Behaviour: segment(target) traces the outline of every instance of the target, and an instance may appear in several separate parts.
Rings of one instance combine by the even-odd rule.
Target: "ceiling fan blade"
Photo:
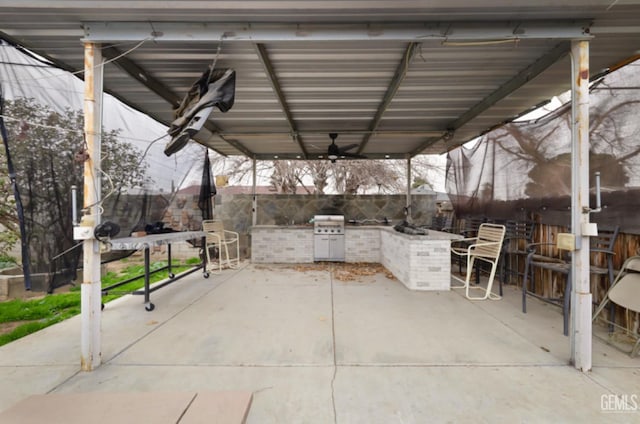
[[[342,156],[352,158],[366,159],[367,157],[363,155],[359,154],[346,152],[342,152]]]
[[[339,148],[335,143],[336,142],[332,142],[328,147],[328,155],[331,156],[338,156],[342,153],[341,152]]]
[[[339,147],[339,149],[341,152],[345,152],[354,148],[358,147],[360,145],[358,144],[351,144],[347,145]]]
[[[350,153],[347,151],[355,148],[359,146],[359,144],[351,144],[343,146],[338,146],[335,142],[338,135],[337,133],[330,133],[329,136],[332,141],[329,145],[327,151],[327,156],[332,163],[335,163],[337,159],[341,157],[343,158],[347,157],[351,158],[366,159],[366,156],[355,153]]]

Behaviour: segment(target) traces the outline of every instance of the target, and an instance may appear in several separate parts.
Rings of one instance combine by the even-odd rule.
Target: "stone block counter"
[[[410,235],[398,232],[387,226],[346,226],[345,231],[345,262],[361,262],[380,263],[384,266],[410,290],[449,290],[451,276],[450,241],[462,237],[458,235],[430,230],[428,235]],[[253,263],[314,263],[313,226],[304,225],[294,226],[260,225],[251,228],[251,250]]]
[[[293,226],[270,225],[260,225],[251,227],[251,261],[254,263],[314,263],[313,227],[306,225]]]
[[[452,239],[462,238],[454,234],[429,230],[428,235],[410,235],[398,232],[392,229],[384,228],[381,231],[381,263],[386,268],[408,288],[414,290],[450,290],[451,270],[451,258],[450,247]]]

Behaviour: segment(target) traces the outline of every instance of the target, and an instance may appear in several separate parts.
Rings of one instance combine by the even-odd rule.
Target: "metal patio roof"
[[[370,158],[406,158],[417,154],[444,153],[570,88],[570,41],[589,39],[591,75],[617,66],[640,54],[640,0],[582,1],[536,1],[486,0],[480,5],[472,1],[450,0],[416,1],[116,1],[0,1],[0,36],[49,58],[71,72],[84,69],[83,39],[101,44],[105,60],[104,89],[120,99],[168,125],[173,119],[173,110],[196,79],[216,60],[216,68],[234,68],[237,73],[235,105],[226,114],[215,110],[197,140],[224,155],[243,154],[256,159],[325,157],[330,133],[338,133],[337,145],[360,144],[354,151]]]

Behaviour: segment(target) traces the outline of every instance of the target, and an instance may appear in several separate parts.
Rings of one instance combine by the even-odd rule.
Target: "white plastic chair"
[[[207,261],[207,268],[213,271],[221,272],[224,265],[230,268],[237,268],[239,265],[239,234],[233,231],[225,230],[222,221],[217,218],[212,220],[203,220],[202,225],[203,230],[206,234],[206,244],[205,249]],[[218,255],[217,262],[212,261],[211,256],[211,249],[218,248]],[[232,249],[235,243],[235,256],[230,258],[229,251],[229,245]]]
[[[488,299],[495,300],[501,299],[502,297],[491,292],[493,281],[496,273],[498,260],[499,260],[505,233],[505,226],[494,224],[484,223],[479,226],[477,236],[475,237],[456,240],[452,240],[451,251],[454,254],[467,259],[466,272],[466,279],[464,280],[454,275],[453,278],[465,284],[458,286],[452,286],[452,288],[465,288],[465,294],[468,299],[473,300],[484,300]],[[491,264],[491,271],[486,289],[482,287],[470,287],[470,281],[476,259]],[[485,291],[483,296],[470,296],[470,290],[471,288]]]
[[[603,310],[611,303],[618,305],[626,309],[635,316],[635,322],[630,330],[627,326],[623,326],[615,322],[615,317],[612,312],[610,318],[606,318],[604,313],[600,318],[610,326],[609,337],[613,334],[613,329],[617,329],[628,336],[635,340],[635,344],[628,353],[632,357],[636,355],[640,349],[640,335],[638,332],[638,325],[640,325],[640,256],[634,256],[627,259],[624,263],[621,269],[605,296],[594,313],[593,318],[594,323]],[[609,344],[609,339],[602,339]],[[596,337],[602,338],[594,333]]]

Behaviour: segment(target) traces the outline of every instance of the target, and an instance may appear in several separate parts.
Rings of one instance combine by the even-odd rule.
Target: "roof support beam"
[[[568,54],[570,50],[570,42],[561,42],[550,51],[523,70],[495,91],[474,106],[454,121],[449,124],[447,128],[448,132],[453,132],[487,110],[494,105],[537,76],[564,56]]]
[[[382,23],[329,25],[315,24],[250,24],[232,23],[136,22],[84,22],[85,41],[100,42],[117,42],[151,40],[158,42],[165,41],[250,41],[256,43],[280,41],[378,41],[384,40],[414,42],[433,40],[446,42],[467,41],[488,41],[538,39],[562,39],[566,40],[591,38],[589,31],[591,23],[587,21],[553,20],[549,21],[524,21],[440,22],[389,24]]]
[[[447,133],[446,131],[442,131],[441,136],[435,137],[430,137],[428,138],[415,149],[413,151],[409,152],[409,157],[413,157],[420,154],[427,148],[434,144],[443,138]]]
[[[372,134],[393,136],[402,135],[408,135],[406,136],[416,135],[428,137],[436,137],[439,139],[446,131],[420,130],[385,130],[381,131],[353,130],[348,129],[340,131],[340,135],[362,135],[370,133]],[[250,136],[254,137],[263,136],[287,136],[289,133],[281,131],[257,130],[255,131],[221,131],[220,135],[232,137],[243,137]],[[314,130],[300,130],[298,133],[302,135],[327,135],[326,131]]]
[[[221,133],[222,131],[214,124],[210,120],[204,123],[204,128],[210,132],[212,136],[216,136],[236,149],[246,156],[250,158],[254,158],[255,156],[254,152],[253,152],[248,149],[242,144],[236,140],[224,137]],[[195,141],[203,145],[213,149],[197,135]]]
[[[377,128],[381,121],[382,117],[396,94],[406,75],[408,69],[416,53],[422,44],[411,41],[407,47],[383,98],[382,102],[379,106],[373,119],[369,126],[368,130],[358,148],[357,154],[361,154],[368,143],[373,133]]]
[[[288,104],[277,77],[265,46],[260,43],[255,43],[255,50],[264,68],[266,74],[270,82],[278,100],[281,106],[291,132],[291,136],[296,143],[298,144],[305,160],[308,158],[308,153],[302,141]]]
[[[147,73],[144,69],[128,58],[123,56],[119,50],[113,47],[105,47],[102,51],[103,56],[113,62],[122,70],[169,103],[175,108],[179,106],[182,99],[163,84]]]

